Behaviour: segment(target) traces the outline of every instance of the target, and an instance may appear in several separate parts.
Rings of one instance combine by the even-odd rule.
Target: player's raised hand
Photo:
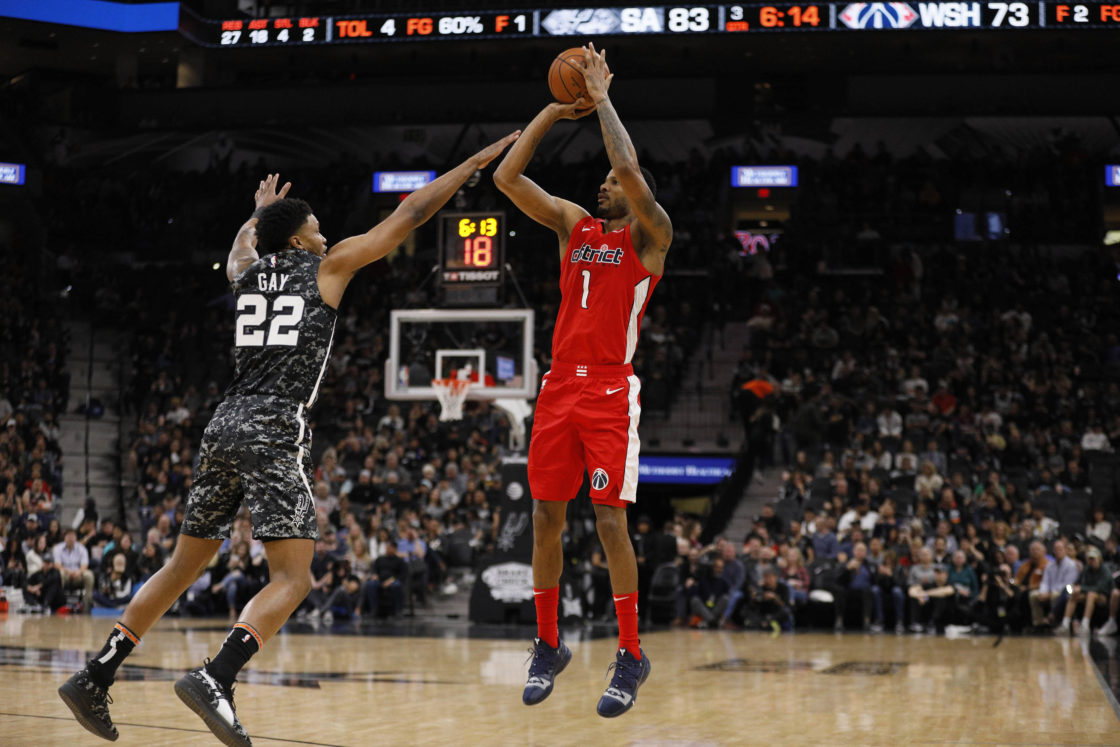
[[[606,50],[597,51],[593,43],[589,43],[584,49],[584,80],[587,91],[592,100],[590,104],[594,106],[607,97],[607,92],[614,75],[609,70],[606,60]]]
[[[254,197],[256,209],[260,209],[280,199],[283,199],[291,188],[291,182],[286,182],[277,192],[277,185],[279,182],[279,174],[269,174],[266,178],[260,182]]]
[[[596,110],[594,104],[581,97],[572,103],[568,104],[563,104],[555,102],[548,105],[553,111],[557,119],[570,119],[575,120],[586,116]]]
[[[478,152],[474,157],[476,168],[479,169],[483,168],[487,165],[505,150],[505,148],[518,139],[521,133],[520,129],[509,134]]]

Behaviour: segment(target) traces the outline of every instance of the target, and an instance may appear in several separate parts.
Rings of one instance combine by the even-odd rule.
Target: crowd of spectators
[[[438,289],[423,285],[434,251],[431,232],[421,231],[415,253],[401,252],[359,274],[341,306],[333,353],[312,418],[317,469],[314,488],[322,538],[316,549],[314,588],[304,611],[310,614],[347,614],[346,607],[390,614],[431,594],[450,591],[492,545],[499,518],[494,504],[501,485],[497,467],[509,444],[509,416],[483,402],[467,404],[464,420],[441,424],[435,402],[390,402],[383,395],[389,309],[438,304]],[[115,521],[99,529],[93,512],[77,530],[78,542],[88,553],[84,574],[89,609],[89,578],[95,578],[96,603],[123,602],[172,553],[195,468],[200,436],[231,375],[232,306],[224,276],[205,265],[188,266],[167,260],[177,251],[195,243],[223,247],[248,212],[255,183],[245,168],[234,172],[213,163],[208,171],[188,174],[154,171],[121,176],[81,172],[70,182],[64,167],[47,170],[53,187],[71,193],[73,213],[96,213],[113,203],[136,219],[124,221],[137,257],[149,252],[159,262],[122,266],[87,261],[64,249],[68,267],[97,287],[96,293],[76,289],[80,302],[99,308],[103,320],[128,319],[130,357],[123,406],[136,425],[125,449],[125,478],[136,486],[126,497],[126,509],[137,507],[141,525],[125,530]],[[690,302],[687,277],[680,287],[658,295],[650,305],[634,365],[648,381],[643,395],[651,409],[665,411],[709,306]],[[232,538],[176,608],[187,614],[234,613],[267,579],[267,563],[243,516]],[[353,165],[291,174],[299,194],[310,200],[325,225],[343,233],[363,231],[365,219],[342,212],[355,201],[342,185]],[[555,266],[519,260],[512,246],[510,259],[538,319],[535,354],[541,371],[548,368],[552,324],[559,298]],[[457,210],[496,207],[494,189],[485,181],[454,199]],[[604,173],[589,171],[556,188],[593,194]],[[139,561],[115,569],[110,554],[126,535]],[[64,248],[85,239],[69,232],[75,220],[58,221],[54,236]],[[362,203],[356,213],[376,215],[376,210]],[[525,250],[540,239],[529,234]]]
[[[952,214],[972,190],[1005,193],[1011,237],[1059,231],[1076,238],[1085,204],[1072,180],[1084,157],[1074,141],[997,160],[897,158],[881,150],[813,160],[776,151],[776,160],[801,164],[807,188],[798,190],[784,236],[769,256],[746,259],[710,216],[724,199],[729,152],[668,163],[642,153],[660,181],[659,198],[675,219],[671,274],[651,300],[635,360],[647,412],[666,412],[704,324],[749,316],[751,335],[735,384],[765,379],[774,394],[743,409],[760,466],[783,461],[789,472],[773,521],[759,522],[746,540],[700,547],[698,525],[685,521],[634,540],[660,549],[641,556],[643,582],[658,598],[659,568],[674,565],[679,579],[670,591],[671,617],[700,624],[743,623],[752,615],[788,628],[812,591],[825,591],[843,607],[856,598],[868,626],[911,620],[909,573],[923,564],[911,540],[937,551],[935,533],[943,520],[985,599],[996,596],[1002,557],[977,548],[994,537],[1068,538],[1083,561],[1089,556],[1067,505],[1089,510],[1093,457],[1120,438],[1120,389],[1112,376],[1120,351],[1114,335],[1112,268],[1096,254],[1063,257],[1028,245],[967,253],[951,243]],[[388,310],[438,304],[439,290],[424,283],[435,253],[432,232],[421,231],[415,252],[401,252],[358,275],[341,308],[336,345],[315,413],[316,498],[323,538],[316,550],[316,584],[305,611],[310,614],[398,611],[405,604],[449,588],[494,541],[499,462],[509,442],[506,414],[469,402],[463,422],[439,423],[434,403],[392,403],[382,396]],[[203,429],[230,376],[231,305],[222,272],[179,261],[200,247],[225,247],[247,211],[260,171],[218,160],[202,171],[76,171],[59,162],[45,171],[48,190],[66,196],[42,207],[52,238],[73,264],[77,245],[107,251],[79,228],[111,205],[125,216],[113,246],[127,245],[142,262],[130,268],[82,265],[99,291],[85,299],[129,320],[132,366],[126,402],[137,421],[125,452],[141,522],[133,537],[113,522],[76,527],[103,600],[122,599],[172,552]],[[350,162],[292,172],[296,195],[309,199],[332,237],[363,231],[378,215],[363,165]],[[559,296],[551,235],[510,210],[509,259],[538,321],[535,356],[545,371]],[[268,577],[261,549],[243,519],[211,568],[181,603],[190,613],[234,612]],[[576,200],[593,194],[608,166],[602,158],[562,164],[544,159],[532,167],[548,190]],[[603,589],[605,561],[588,524],[575,516],[566,552],[587,574],[587,587]],[[841,262],[845,245],[867,248],[883,272],[863,276],[816,273]],[[452,200],[456,210],[506,207],[485,177]],[[38,344],[31,368],[45,373],[21,398],[49,397],[60,367]],[[1038,184],[1068,184],[1074,207],[1041,199]],[[895,525],[878,547],[862,546],[881,522]],[[33,468],[58,471],[46,440]],[[1115,540],[1105,535],[1099,543],[1105,564],[1114,562]],[[835,522],[836,543],[813,544]],[[605,594],[590,595],[587,608],[594,616]],[[785,615],[772,605],[789,589]],[[127,541],[123,569],[112,554]],[[1115,507],[1095,497],[1109,520]],[[737,564],[752,568],[736,583]],[[51,213],[64,203],[68,219]]]
[[[1006,629],[1088,629],[1093,615],[1113,633],[1120,592],[1115,592],[1111,574],[1120,567],[1114,522],[1118,508],[1113,446],[1120,437],[1120,347],[1113,332],[1118,298],[1114,263],[1108,254],[1087,248],[1066,253],[1027,246],[1016,252],[961,252],[937,243],[918,252],[902,247],[885,274],[845,275],[811,272],[792,262],[774,280],[759,284],[749,322],[750,336],[732,387],[756,467],[783,466],[781,489],[744,539],[717,541],[693,565],[682,558],[676,617],[695,624],[757,622],[787,628],[830,606],[837,628],[851,622],[869,629],[943,629],[948,623]],[[709,578],[718,562],[730,590]],[[770,599],[760,612],[749,600]],[[769,594],[784,600],[778,613]]]
[[[57,299],[50,295],[54,285],[53,275],[31,257],[19,255],[0,245],[5,270],[0,279],[0,560],[4,585],[22,586],[29,582],[50,594],[65,587],[86,587],[89,579],[63,548],[67,547],[57,516],[62,494],[62,454],[59,442],[59,416],[67,410],[70,377],[65,363],[68,344]]]
[[[721,536],[708,546],[680,541],[676,557],[663,563],[651,578],[651,595],[665,602],[660,619],[702,628],[791,630],[796,627],[822,626],[878,632],[893,628],[896,633],[943,633],[952,625],[960,632],[1091,633],[1116,634],[1120,593],[1114,575],[1120,563],[1113,523],[1097,508],[1087,520],[1064,533],[1044,518],[1036,524],[1030,515],[997,522],[981,511],[958,524],[948,517],[931,521],[898,515],[895,502],[887,497],[875,511],[863,500],[841,516],[856,515],[842,531],[829,505],[820,511],[808,507],[800,517],[786,520],[769,503],[743,543]]]

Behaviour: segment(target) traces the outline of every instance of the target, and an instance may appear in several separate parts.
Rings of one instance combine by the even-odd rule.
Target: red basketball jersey
[[[649,272],[642,264],[632,243],[629,226],[609,233],[603,233],[603,221],[589,216],[578,222],[573,228],[562,264],[560,282],[562,300],[553,334],[552,355],[554,360],[568,363],[598,365],[615,365],[631,363],[638,339],[641,320],[649,298],[660,277]]]

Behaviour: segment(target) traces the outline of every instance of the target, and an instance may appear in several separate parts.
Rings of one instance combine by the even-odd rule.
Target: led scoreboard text
[[[499,212],[480,213],[442,213],[439,217],[441,278],[444,285],[500,285],[504,263],[504,214]]]
[[[13,185],[21,185],[25,184],[26,176],[26,164],[0,162],[0,184]]]
[[[520,11],[484,11],[449,14],[424,13],[294,17],[211,21],[197,17],[185,6],[181,10],[180,32],[200,44],[221,47],[239,47],[439,40],[608,36],[612,35],[742,33],[812,31],[858,31],[980,29],[1120,28],[1120,3],[1058,3],[1036,0],[1029,2],[853,2],[639,6],[623,8],[548,8]]]

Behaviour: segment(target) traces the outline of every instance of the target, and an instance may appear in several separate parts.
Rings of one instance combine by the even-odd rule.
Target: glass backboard
[[[437,398],[430,381],[436,378],[467,378],[472,382],[467,399],[533,399],[536,395],[539,375],[532,357],[534,315],[531,309],[403,309],[391,311],[390,346],[385,375],[386,398],[401,400],[420,400]]]

